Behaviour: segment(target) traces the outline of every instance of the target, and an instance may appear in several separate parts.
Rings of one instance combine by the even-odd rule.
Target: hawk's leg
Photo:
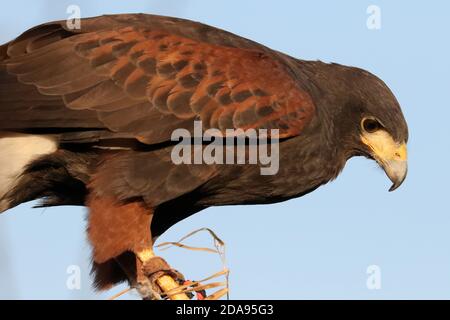
[[[174,290],[184,282],[184,277],[178,271],[171,269],[167,262],[160,257],[154,255],[153,249],[150,247],[136,253],[137,281],[138,286],[137,288],[143,298],[148,298],[152,299],[164,296],[167,291]],[[185,300],[190,298],[187,295],[183,294],[175,294],[170,296],[170,299],[175,300]]]
[[[143,298],[155,298],[155,293],[162,294],[179,286],[183,277],[169,266],[162,258],[155,256],[153,249],[153,243],[150,226],[154,211],[142,202],[121,203],[104,197],[90,197],[87,204],[90,209],[88,232],[89,239],[93,247],[93,258],[96,272],[100,271],[102,266],[109,265],[112,261],[119,266],[128,277],[130,284],[136,286]],[[134,255],[134,263],[119,263],[122,256],[127,252]],[[185,294],[170,295],[170,299],[189,299]],[[134,279],[130,279],[128,275],[134,275]],[[99,287],[108,288],[107,284]],[[111,285],[114,283],[111,278]],[[105,274],[100,277],[105,278]]]

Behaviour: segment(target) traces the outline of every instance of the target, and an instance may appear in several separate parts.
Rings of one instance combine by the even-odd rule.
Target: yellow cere
[[[384,130],[379,130],[373,133],[362,133],[361,138],[362,142],[366,144],[373,152],[373,156],[382,161],[396,160],[405,161],[407,160],[407,150],[406,143],[396,143],[389,133]]]

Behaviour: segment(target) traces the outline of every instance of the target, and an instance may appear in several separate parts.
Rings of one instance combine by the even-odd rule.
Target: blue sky
[[[82,16],[94,16],[109,13],[142,12],[182,17],[199,21],[222,28],[302,59],[319,60],[361,67],[374,73],[384,80],[397,96],[409,125],[409,175],[403,186],[394,193],[387,192],[389,181],[375,163],[364,159],[352,159],[337,180],[304,197],[273,205],[211,208],[179,223],[169,230],[159,241],[172,241],[200,227],[211,227],[227,244],[228,265],[231,270],[231,297],[237,299],[251,298],[346,299],[450,299],[450,216],[448,208],[449,154],[449,91],[450,52],[448,15],[450,3],[445,1],[424,2],[366,0],[340,1],[264,1],[260,0],[194,1],[26,1],[3,2],[0,23],[0,39],[2,43],[12,39],[28,28],[46,21],[67,18],[66,9],[69,4],[80,5]],[[0,298],[104,299],[118,292],[120,288],[99,294],[92,291],[89,273],[89,259],[90,249],[85,236],[85,209],[72,207],[44,209],[31,209],[31,204],[24,204],[0,216]],[[208,254],[173,249],[160,253],[175,267],[193,280],[205,277],[219,270],[221,266],[217,257]],[[367,7],[375,4],[381,9],[381,30],[369,30],[366,25]],[[82,279],[80,290],[69,290],[66,285],[69,265],[79,265]],[[366,268],[375,264],[381,271],[381,289],[368,290]],[[209,237],[200,236],[190,243],[204,246],[210,243]],[[138,298],[134,293],[124,298]]]

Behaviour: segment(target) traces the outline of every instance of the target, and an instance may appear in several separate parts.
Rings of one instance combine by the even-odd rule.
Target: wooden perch
[[[170,276],[168,275],[164,275],[159,278],[156,281],[158,285],[162,290],[165,293],[175,290],[181,286]],[[170,301],[171,300],[190,300],[190,298],[184,293],[177,293],[179,294],[174,294],[169,296]]]
[[[166,249],[171,246],[175,246],[196,251],[204,251],[219,254],[224,265],[224,269],[211,276],[199,281],[191,281],[181,284],[176,280],[177,276],[175,275],[161,273],[161,275],[155,274],[156,279],[151,280],[144,275],[153,274],[152,270],[159,270],[170,269],[169,265],[162,258],[155,255],[152,249],[147,249],[138,253],[138,260],[145,265],[145,272],[140,275],[146,278],[141,278],[144,283],[148,283],[152,282],[158,286],[165,297],[171,300],[190,300],[187,292],[199,292],[203,290],[214,288],[221,288],[216,292],[209,296],[203,298],[209,300],[214,299],[218,299],[228,293],[228,277],[229,271],[225,266],[224,243],[213,231],[207,228],[203,228],[193,232],[176,242],[165,242],[156,247],[164,247],[162,250]],[[216,249],[192,247],[181,243],[184,240],[201,231],[207,231],[213,238]],[[204,282],[220,276],[225,276],[226,282],[216,282],[207,284],[203,284]],[[145,298],[147,294],[140,294]],[[153,264],[149,263],[153,260]]]
[[[164,274],[155,280],[156,283],[164,294],[170,291],[172,291],[181,286],[171,275]],[[157,257],[152,250],[148,249],[150,250],[145,250],[139,253],[138,257],[141,262],[145,264],[147,262]],[[171,300],[190,300],[188,296],[184,293],[179,293],[170,297]],[[169,267],[163,259],[160,258],[158,259],[162,260],[166,267]]]

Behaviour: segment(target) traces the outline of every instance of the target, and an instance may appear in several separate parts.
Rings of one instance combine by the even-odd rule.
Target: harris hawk
[[[397,189],[406,177],[408,128],[398,102],[390,90],[379,78],[364,70],[332,63],[300,60],[220,29],[184,19],[142,14],[124,14],[81,19],[81,29],[72,29],[63,21],[47,23],[31,29],[0,47],[0,213],[30,200],[41,199],[40,206],[76,205],[89,207],[87,234],[93,249],[93,272],[97,288],[104,289],[122,281],[128,281],[145,295],[143,281],[160,272],[176,277],[162,258],[152,255],[153,240],[177,222],[209,206],[273,203],[301,196],[336,178],[349,158],[362,155],[379,163],[393,183],[391,190]],[[262,175],[257,164],[236,164],[174,163],[171,152],[174,146],[171,136],[177,128],[193,133],[195,121],[201,121],[204,130],[214,128],[222,132],[228,129],[278,129],[279,170],[273,175]]]

